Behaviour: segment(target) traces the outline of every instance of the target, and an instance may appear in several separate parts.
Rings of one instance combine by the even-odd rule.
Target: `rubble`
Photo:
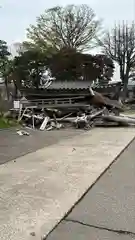
[[[15,104],[16,108],[15,110],[18,115],[18,122],[23,122],[26,126],[39,129],[41,131],[49,131],[55,129],[59,129],[68,127],[72,127],[81,129],[85,129],[87,130],[93,127],[104,126],[124,126],[135,125],[135,120],[121,115],[119,114],[124,111],[121,103],[117,100],[112,100],[95,91],[94,91],[89,88],[89,95],[85,96],[81,96],[69,98],[68,97],[49,99],[41,99],[38,101],[26,101],[21,101]]]
[[[103,119],[107,121],[116,122],[121,125],[125,125],[123,126],[128,125],[135,125],[135,119],[130,117],[117,116],[109,115],[105,115],[104,114]]]
[[[53,117],[50,116],[41,112],[41,114],[37,113],[39,114],[34,113],[28,109],[21,119],[26,126],[30,126],[33,128],[37,128],[42,131],[47,130],[45,131],[49,131],[53,129],[58,129],[66,127],[68,122],[68,126],[77,128],[82,129],[89,129],[95,126],[95,127],[100,125],[99,124],[104,126],[105,124],[109,123],[108,125],[109,127],[110,122],[123,126],[135,124],[135,119],[123,116],[118,116],[113,110],[109,110],[105,107],[100,109],[94,108],[89,112],[71,112],[62,117],[56,117],[55,113],[54,115],[53,113]]]
[[[18,132],[17,130],[17,134],[20,136],[24,136],[22,135],[29,136],[29,133],[23,130],[19,130]]]

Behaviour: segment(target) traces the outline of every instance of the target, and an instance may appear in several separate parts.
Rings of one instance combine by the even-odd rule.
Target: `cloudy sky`
[[[0,35],[1,33],[0,39],[7,41],[9,46],[16,42],[20,42],[26,39],[26,29],[30,24],[35,22],[37,16],[43,12],[45,8],[49,8],[58,5],[74,4],[78,4],[85,3],[90,5],[90,6],[95,12],[98,18],[104,19],[103,23],[105,28],[110,28],[114,23],[116,21],[126,20],[130,22],[135,20],[135,0],[87,0],[84,2],[80,0],[53,0],[49,1],[41,0],[4,0],[0,0]],[[119,77],[119,71],[117,67],[115,77],[117,80]]]
[[[75,4],[80,4],[84,2],[80,0],[53,0],[49,1],[41,0],[4,0],[0,0],[0,34],[1,34],[0,38],[6,40],[9,45],[15,42],[21,41],[25,39],[26,35],[26,29],[30,24],[35,22],[36,17],[42,13],[44,9],[57,5]],[[86,0],[85,3],[90,5],[92,7],[99,18],[103,18],[105,27],[110,27],[115,21],[122,20],[126,20],[130,21],[135,20],[135,0]]]

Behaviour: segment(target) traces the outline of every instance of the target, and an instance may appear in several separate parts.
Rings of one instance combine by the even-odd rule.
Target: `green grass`
[[[0,117],[0,129],[3,129],[13,127],[18,125],[16,121],[5,119],[7,118]]]

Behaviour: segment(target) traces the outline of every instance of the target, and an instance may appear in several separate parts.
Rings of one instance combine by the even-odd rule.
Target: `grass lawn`
[[[0,117],[0,129],[3,129],[12,127],[17,126],[17,123],[16,122],[12,120],[12,122],[10,119],[10,121],[4,118]]]

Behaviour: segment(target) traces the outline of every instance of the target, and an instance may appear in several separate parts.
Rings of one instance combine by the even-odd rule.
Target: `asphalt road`
[[[73,209],[68,215],[45,239],[50,240],[57,240],[61,239],[68,240],[76,240],[74,239],[83,240],[130,240],[135,239],[135,139],[130,146],[125,150],[117,160],[88,192],[83,198]]]
[[[64,139],[71,138],[75,136],[84,132],[83,130],[71,129],[47,131],[31,130],[29,129],[25,130],[31,134],[28,136],[19,136],[16,129],[9,129],[7,130],[1,130],[0,133],[0,164],[2,164],[12,160],[16,158],[32,152],[44,147],[46,147],[50,145],[55,144]]]

